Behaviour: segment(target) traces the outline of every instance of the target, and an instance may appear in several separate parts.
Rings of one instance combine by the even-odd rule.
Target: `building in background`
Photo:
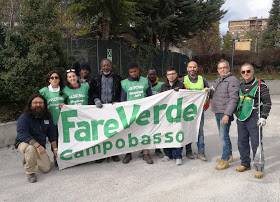
[[[258,41],[260,36],[264,31],[267,28],[268,20],[267,18],[261,18],[254,17],[247,19],[243,20],[239,20],[229,21],[228,25],[229,31],[235,41],[235,50],[240,50],[249,51],[253,50],[257,51],[258,45]]]

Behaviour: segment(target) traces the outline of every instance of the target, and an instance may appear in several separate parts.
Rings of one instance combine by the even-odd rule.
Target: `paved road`
[[[206,116],[205,130],[208,162],[204,162],[197,160],[183,160],[184,164],[178,167],[174,162],[162,162],[155,157],[155,164],[151,165],[146,164],[135,155],[133,160],[129,165],[124,165],[120,163],[104,163],[100,164],[90,163],[74,167],[60,171],[54,170],[47,174],[40,174],[38,177],[38,182],[34,184],[29,184],[26,180],[21,164],[21,158],[20,154],[11,148],[0,149],[0,201],[54,201],[170,201],[239,201],[280,201],[280,124],[279,120],[280,116],[280,96],[273,96],[273,106],[269,121],[264,131],[264,145],[266,160],[266,168],[265,178],[261,180],[254,179],[252,170],[241,174],[234,171],[235,167],[241,163],[237,159],[228,170],[218,171],[214,169],[216,160],[220,153],[220,146],[217,134],[217,129],[212,115],[209,111]],[[233,145],[234,156],[238,159],[236,128],[236,124],[234,122],[231,132],[231,137]]]

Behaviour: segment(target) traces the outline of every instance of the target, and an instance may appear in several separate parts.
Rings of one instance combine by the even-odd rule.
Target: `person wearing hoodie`
[[[151,85],[147,78],[140,76],[140,69],[137,63],[130,63],[128,66],[128,73],[129,75],[127,79],[121,81],[121,101],[128,101],[135,100],[147,97],[152,95]],[[149,164],[153,164],[153,161],[150,155],[150,151],[148,150],[143,150],[143,160],[147,162]],[[124,158],[122,162],[125,164],[129,163],[132,159],[132,155],[131,153],[127,153]]]
[[[217,65],[217,69],[219,76],[214,82],[213,86],[211,88],[211,96],[210,94],[211,102],[211,108],[215,115],[216,120],[222,145],[222,154],[221,159],[218,160],[216,167],[217,170],[222,170],[228,168],[229,164],[232,160],[232,146],[229,134],[231,123],[234,119],[233,114],[236,109],[239,97],[238,95],[240,87],[240,83],[238,79],[230,72],[230,67],[228,61],[224,60],[220,60]]]

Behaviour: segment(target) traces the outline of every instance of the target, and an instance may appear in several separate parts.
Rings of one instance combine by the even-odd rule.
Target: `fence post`
[[[99,68],[100,70],[99,65],[99,42],[97,37],[96,44],[96,52],[97,64],[97,68],[99,74]]]
[[[119,58],[120,61],[119,63],[120,65],[119,70],[119,74],[122,75],[122,48],[121,37],[120,40],[120,44],[119,42],[120,46],[119,56],[120,60]]]

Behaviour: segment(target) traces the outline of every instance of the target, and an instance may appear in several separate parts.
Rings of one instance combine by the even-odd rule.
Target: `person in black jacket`
[[[103,104],[112,103],[121,101],[121,77],[113,72],[112,69],[112,63],[109,59],[105,58],[101,60],[100,65],[100,71],[101,73],[94,79],[90,82],[89,97],[89,104],[95,104],[98,108],[102,108]],[[121,160],[118,156],[113,156],[112,160],[116,162]],[[105,159],[101,159],[96,161],[98,163],[102,162]]]
[[[180,89],[185,89],[184,84],[178,80],[178,76],[176,71],[173,67],[169,67],[166,72],[166,76],[167,78],[166,83],[162,85],[161,90],[161,92],[167,91],[168,90],[173,89],[177,91]],[[184,148],[180,147],[182,148],[164,148],[164,154],[165,152],[164,161],[168,161],[171,159],[175,159],[176,161],[176,165],[182,165],[182,149]]]
[[[41,171],[45,173],[51,171],[51,162],[48,155],[46,151],[46,141],[47,137],[51,144],[52,150],[56,160],[57,156],[57,131],[54,125],[52,120],[51,115],[47,109],[47,102],[40,94],[35,94],[30,97],[24,113],[18,118],[17,123],[17,134],[15,146],[24,156],[23,165],[29,182],[33,183],[37,181],[36,172],[37,172],[37,168]]]

